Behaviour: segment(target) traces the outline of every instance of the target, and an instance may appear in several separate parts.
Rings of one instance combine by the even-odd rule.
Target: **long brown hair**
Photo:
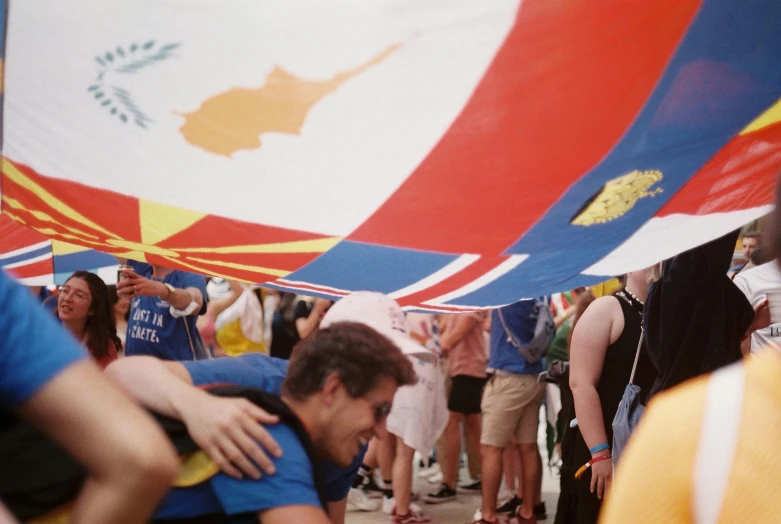
[[[108,355],[108,343],[113,342],[117,351],[121,351],[122,344],[117,335],[113,311],[107,286],[102,279],[95,274],[84,270],[79,270],[72,274],[65,283],[74,278],[84,279],[90,289],[91,297],[90,314],[86,321],[85,329],[88,349],[97,360]]]

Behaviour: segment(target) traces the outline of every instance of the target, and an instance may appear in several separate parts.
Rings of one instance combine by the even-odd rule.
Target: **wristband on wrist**
[[[578,479],[593,465],[599,462],[613,458],[609,452],[608,454],[593,458],[586,463],[577,470],[575,474],[575,478]]]
[[[610,447],[608,443],[603,443],[591,448],[590,449],[589,451],[591,455],[592,455],[599,452],[610,449]]]

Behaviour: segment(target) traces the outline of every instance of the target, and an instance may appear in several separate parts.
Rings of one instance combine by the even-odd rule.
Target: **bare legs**
[[[406,445],[400,438],[397,438],[396,455],[393,465],[393,490],[397,515],[407,515],[410,510],[410,505],[412,482],[412,474],[414,450]]]

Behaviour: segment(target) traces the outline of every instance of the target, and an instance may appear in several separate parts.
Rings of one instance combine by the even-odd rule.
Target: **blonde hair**
[[[664,260],[646,269],[646,277],[649,285],[661,279],[663,272],[664,264]]]

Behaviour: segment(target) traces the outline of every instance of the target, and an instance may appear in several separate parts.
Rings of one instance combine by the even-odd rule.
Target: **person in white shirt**
[[[755,308],[766,301],[770,301],[770,326],[754,331],[751,337],[750,349],[753,353],[770,346],[781,348],[781,319],[778,314],[780,307],[774,307],[774,297],[781,307],[781,271],[777,260],[772,261],[742,272],[735,277],[734,281]]]

